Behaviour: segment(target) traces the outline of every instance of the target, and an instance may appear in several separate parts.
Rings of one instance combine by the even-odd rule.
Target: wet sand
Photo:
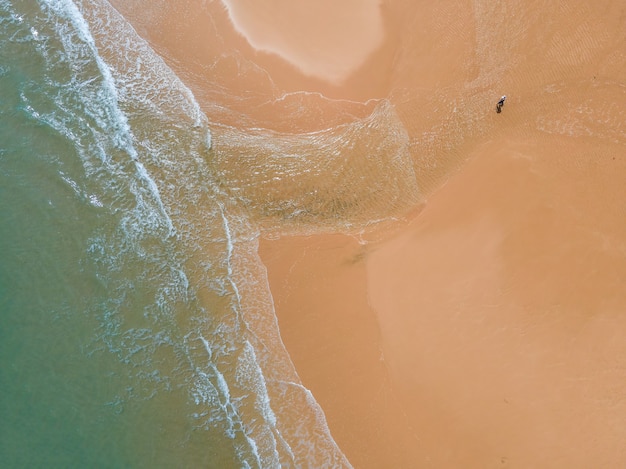
[[[547,52],[529,46],[524,55],[530,61],[501,74],[507,90],[515,90],[500,115],[484,116],[493,125],[488,135],[466,138],[454,150],[463,160],[458,169],[418,173],[428,188],[425,207],[403,227],[396,226],[383,241],[360,245],[349,236],[288,237],[262,244],[261,255],[267,263],[283,338],[302,378],[324,408],[333,435],[355,467],[616,467],[625,464],[626,348],[620,338],[626,330],[626,211],[624,114],[614,103],[624,101],[624,90],[617,84],[625,62],[610,63],[617,51],[608,45],[620,33],[616,30],[600,32],[597,14],[587,11],[597,22],[555,16],[555,29],[536,32],[555,37]],[[425,88],[449,80],[455,66],[451,61],[446,70],[424,79]],[[468,46],[459,40],[451,45],[461,57]],[[427,125],[427,120],[417,116],[409,125]]]
[[[317,2],[297,3],[284,0],[270,0],[261,3],[247,0],[225,0],[225,4],[236,29],[242,33],[255,50],[275,54],[286,59],[305,74],[339,84],[363,64],[370,54],[380,47],[383,41],[383,23],[380,13],[379,0],[345,0],[341,2],[330,0],[322,0]]]
[[[550,138],[540,144],[509,138],[478,147],[465,167],[430,197],[424,209],[389,240],[363,246],[347,236],[297,237],[265,242],[260,252],[268,267],[283,337],[302,379],[323,405],[333,435],[355,467],[386,467],[391,460],[403,467],[619,467],[626,459],[624,448],[626,408],[626,347],[622,339],[626,326],[626,225],[622,217],[626,210],[622,175],[626,168],[617,144],[592,148],[592,142],[568,142]],[[562,151],[575,165],[549,158]]]
[[[333,436],[354,467],[412,467],[419,440],[411,430],[404,408],[395,390],[383,353],[381,333],[376,313],[368,303],[366,262],[367,249],[350,236],[337,235],[302,237],[288,237],[273,241],[264,240],[261,244],[260,253],[267,266],[282,338],[306,387],[310,389],[324,410]]]
[[[386,3],[381,13],[385,34],[377,47],[364,43],[365,58],[351,65],[352,75],[331,68],[309,77],[301,49],[282,57],[253,49],[245,40],[267,27],[262,15],[246,18],[246,34],[236,33],[219,3],[181,2],[182,7],[153,24],[144,18],[144,34],[188,82],[210,116],[228,125],[240,125],[240,111],[277,129],[284,128],[280,104],[261,105],[287,91],[304,90],[352,100],[388,97],[405,125],[422,200],[406,218],[357,242],[356,234],[268,237],[261,242],[260,253],[267,268],[283,340],[302,380],[324,409],[331,433],[356,468],[403,467],[619,467],[626,464],[626,341],[626,178],[626,122],[624,77],[626,73],[626,20],[621,2],[498,4],[462,1],[437,5],[398,1]],[[340,120],[366,115],[372,108],[355,104]],[[256,69],[243,68],[233,51],[264,68],[272,80]],[[265,13],[290,18],[277,1]],[[495,102],[505,92],[509,97],[501,114],[495,114]],[[323,119],[297,123],[304,130],[320,126]]]

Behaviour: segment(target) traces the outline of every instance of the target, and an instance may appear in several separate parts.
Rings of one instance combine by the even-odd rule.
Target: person
[[[500,113],[506,99],[506,95],[503,95],[497,103],[496,108],[497,112]]]

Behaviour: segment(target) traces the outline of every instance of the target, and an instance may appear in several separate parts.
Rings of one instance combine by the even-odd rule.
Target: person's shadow
[[[496,106],[496,111],[497,113],[501,113],[502,111],[502,106],[499,102]]]

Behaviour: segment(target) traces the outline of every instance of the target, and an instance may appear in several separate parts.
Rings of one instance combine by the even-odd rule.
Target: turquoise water
[[[329,434],[322,414],[309,392],[301,386],[279,338],[264,270],[256,254],[258,230],[247,221],[243,209],[215,185],[209,123],[187,88],[106,2],[49,0],[12,2],[0,0],[0,388],[0,459],[2,467],[255,467],[348,465]]]

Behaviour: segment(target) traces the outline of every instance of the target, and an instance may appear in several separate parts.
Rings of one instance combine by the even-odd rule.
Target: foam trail
[[[155,301],[143,309],[148,327],[127,326],[131,319],[122,315],[128,304],[126,297],[138,284],[131,279],[122,278],[111,283],[110,292],[121,292],[106,303],[101,340],[111,352],[133,367],[132,376],[156,380],[151,373],[157,365],[158,375],[184,383],[195,408],[192,416],[199,428],[222,431],[238,454],[241,466],[274,467],[288,461],[295,465],[312,465],[312,459],[325,460],[324,452],[341,455],[326,427],[320,428],[319,421],[304,432],[296,435],[284,428],[285,421],[276,414],[292,411],[284,406],[276,389],[277,380],[267,380],[265,375],[277,367],[288,370],[290,380],[294,370],[282,362],[289,359],[282,347],[278,356],[266,357],[256,352],[263,343],[248,341],[256,324],[244,321],[247,295],[268,295],[245,287],[250,277],[240,267],[238,243],[254,237],[255,231],[246,220],[233,224],[242,213],[213,182],[214,176],[204,157],[212,143],[207,121],[191,93],[165,64],[107,3],[88,0],[82,3],[82,13],[74,6],[65,13],[81,32],[80,40],[66,43],[69,54],[80,55],[71,48],[83,44],[95,61],[103,82],[100,92],[105,99],[93,100],[105,108],[104,114],[93,108],[89,114],[105,129],[111,129],[115,145],[131,159],[102,147],[100,165],[86,160],[85,165],[103,182],[113,176],[119,179],[106,187],[118,197],[116,187],[125,183],[139,205],[129,215],[126,209],[128,202],[114,199],[111,210],[121,212],[120,229],[125,233],[117,240],[118,232],[95,239],[92,254],[98,257],[103,277],[135,263],[144,270],[140,275],[159,286],[145,293]],[[314,456],[294,450],[293,437],[309,439],[314,448],[321,439],[323,448]],[[156,362],[157,354],[164,354],[161,343],[166,343],[178,362],[167,367]],[[151,218],[158,215],[159,220],[166,219],[168,228],[163,236],[150,225]],[[66,1],[54,0],[51,9],[60,16],[63,7],[74,5]],[[127,166],[133,166],[141,184],[128,179]],[[319,408],[309,402],[301,411],[309,413]],[[119,43],[133,44],[132,50],[120,48]],[[155,200],[143,200],[144,191]],[[128,246],[128,238],[135,241],[131,251]],[[153,396],[153,389],[146,391],[146,399]],[[273,317],[273,309],[262,312]],[[204,294],[201,302],[197,292]]]
[[[117,92],[114,79],[110,69],[100,56],[93,37],[90,32],[89,26],[76,5],[70,0],[48,0],[45,4],[57,16],[71,22],[80,39],[88,48],[91,55],[95,61],[102,78],[102,91],[104,95],[100,94],[106,108],[105,116],[114,120],[110,122],[103,122],[101,118],[97,119],[103,128],[110,128],[112,123],[116,145],[126,150],[134,162],[137,173],[147,185],[150,191],[163,219],[166,223],[168,230],[168,235],[173,235],[175,230],[172,221],[166,211],[157,186],[144,167],[137,159],[138,155],[133,143],[133,136],[126,116],[119,107]],[[71,36],[66,34],[61,36],[67,53],[71,56],[81,52],[76,50],[76,46],[71,41]],[[93,116],[100,117],[96,109],[90,109]],[[86,102],[89,110],[91,102]]]

